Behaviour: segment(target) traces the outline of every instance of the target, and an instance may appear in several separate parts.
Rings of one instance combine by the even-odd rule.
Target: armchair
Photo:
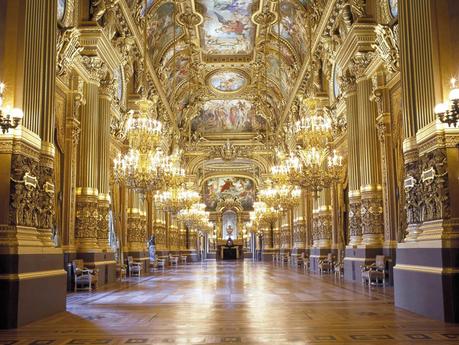
[[[177,256],[171,256],[169,260],[170,260],[170,265],[173,266],[178,266],[179,261],[179,257]]]
[[[89,291],[91,291],[93,287],[97,288],[97,269],[89,269],[84,266],[83,260],[72,260],[72,266],[74,277],[74,289],[75,293],[79,289],[86,289]]]
[[[128,256],[128,262],[129,276],[135,275],[136,276],[140,277],[143,268],[143,264],[140,262],[135,262],[132,256]]]
[[[362,283],[364,286],[367,282],[370,287],[373,281],[375,285],[381,284],[385,287],[386,267],[386,260],[384,255],[377,255],[374,263],[370,265],[361,265],[361,271]]]
[[[324,272],[331,273],[333,270],[334,264],[333,257],[332,253],[328,253],[327,257],[323,259],[319,259],[318,263],[319,273],[321,274],[326,273]]]

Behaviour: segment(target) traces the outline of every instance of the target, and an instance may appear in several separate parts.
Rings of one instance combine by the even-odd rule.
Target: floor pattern
[[[270,263],[246,262],[209,262],[193,264],[154,272],[150,275],[138,278],[130,278],[94,292],[69,293],[67,301],[67,312],[30,324],[17,330],[0,332],[0,345],[106,345],[129,344],[139,345],[162,344],[330,344],[459,344],[459,327],[427,319],[397,308],[393,307],[393,292],[391,288],[365,288],[357,284],[345,283],[332,277],[321,277],[304,271],[275,265]]]

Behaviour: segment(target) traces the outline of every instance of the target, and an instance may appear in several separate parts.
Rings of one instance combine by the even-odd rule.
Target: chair
[[[176,266],[177,268],[179,261],[179,257],[175,256],[171,256],[169,260],[170,260],[171,267],[172,266]]]
[[[180,258],[180,262],[183,264],[187,264],[187,256],[185,255],[181,255]]]
[[[121,265],[117,265],[117,272],[119,276],[121,281],[126,278],[127,266],[123,264]]]
[[[305,254],[304,252],[298,257],[297,257],[296,261],[296,265],[299,266],[304,265],[305,261]]]
[[[166,265],[166,259],[164,258],[158,258],[156,263],[156,267],[159,268],[160,268],[164,269]]]
[[[332,253],[327,254],[327,258],[321,259],[319,259],[318,263],[319,273],[321,274],[326,273],[324,272],[331,273],[333,270],[334,262]]]
[[[370,265],[365,265],[361,266],[362,283],[364,286],[367,282],[370,287],[373,281],[375,285],[383,284],[381,285],[385,287],[386,267],[386,260],[384,255],[377,255],[374,263]]]
[[[128,262],[129,276],[133,276],[134,275],[138,277],[140,277],[141,273],[143,269],[143,264],[140,262],[135,262],[132,256],[128,256]]]
[[[93,287],[97,288],[97,269],[89,269],[84,266],[83,260],[73,260],[72,265],[74,276],[74,289],[75,293],[79,289],[86,289],[89,291],[91,291]]]

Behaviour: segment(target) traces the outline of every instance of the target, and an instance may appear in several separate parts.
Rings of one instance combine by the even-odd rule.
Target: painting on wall
[[[267,55],[267,70],[268,78],[277,84],[280,84],[281,91],[284,96],[288,94],[293,86],[292,80],[295,80],[294,74],[292,69],[284,63],[282,59],[279,62],[279,56],[277,52],[270,51]]]
[[[57,20],[60,22],[64,19],[66,7],[66,0],[58,0],[57,5]]]
[[[153,60],[158,56],[158,53],[162,51],[169,42],[173,41],[174,37],[178,38],[183,32],[182,28],[174,24],[174,4],[169,2],[170,3],[165,3],[157,8],[152,15],[150,20],[148,23],[147,33],[148,39],[149,54]]]
[[[199,115],[192,120],[191,127],[192,131],[197,131],[203,133],[216,133],[229,132],[233,133],[238,132],[253,132],[265,128],[265,121],[261,116],[257,115],[256,108],[253,103],[246,100],[238,99],[233,99],[229,100],[212,100],[205,102]]]
[[[397,18],[398,16],[398,0],[388,0],[390,10],[391,14],[394,18]]]
[[[231,198],[239,200],[244,210],[251,210],[256,197],[255,192],[255,185],[251,179],[240,177],[229,176],[227,177],[218,177],[207,180],[204,185],[204,189],[203,193],[206,206],[209,211],[215,211],[219,201],[226,198]]]
[[[237,72],[231,71],[221,71],[223,72],[218,72],[214,74],[209,78],[209,82],[212,88],[222,92],[234,92],[239,90],[246,85],[247,81],[245,77],[241,74]]]
[[[204,54],[231,55],[244,55],[248,54],[252,51],[254,43],[255,27],[251,20],[254,0],[198,0],[198,3],[202,9],[204,21],[200,28],[201,42]]]
[[[294,0],[284,0],[281,4],[281,20],[280,25],[274,24],[273,29],[274,33],[279,34],[279,28],[281,37],[288,41],[303,62],[307,54],[308,44],[305,42],[309,42],[308,33],[307,15],[302,5],[301,5]]]
[[[189,67],[188,69],[189,61],[189,56],[185,56],[181,55],[176,57],[167,67],[163,68],[161,67],[158,71],[160,78],[164,84],[166,93],[168,97],[172,94],[174,87],[178,86],[188,78],[189,72]]]

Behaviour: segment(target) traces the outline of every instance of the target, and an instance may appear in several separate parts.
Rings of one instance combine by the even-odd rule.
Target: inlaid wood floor
[[[339,282],[332,277],[323,277],[306,273],[301,269],[292,269],[268,263],[255,263],[247,260],[243,263],[229,262],[218,263],[214,262],[190,264],[160,271],[140,278],[130,278],[125,282],[102,288],[95,292],[82,292],[69,294],[67,312],[33,323],[18,330],[0,332],[0,345],[50,345],[183,344],[215,344],[228,343],[251,344],[441,344],[459,344],[459,327],[429,320],[393,306],[392,289],[374,288],[370,290],[359,285]]]

